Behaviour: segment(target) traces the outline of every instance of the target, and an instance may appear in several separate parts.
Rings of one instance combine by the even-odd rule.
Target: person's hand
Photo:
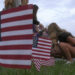
[[[41,24],[39,24],[39,27],[42,31],[44,28],[45,27]]]
[[[39,26],[44,28],[43,24],[40,23]]]
[[[48,33],[47,35],[46,31],[43,32],[43,37],[48,38]]]

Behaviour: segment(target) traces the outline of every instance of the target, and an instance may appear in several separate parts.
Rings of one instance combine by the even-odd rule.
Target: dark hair
[[[36,17],[37,11],[38,8],[40,8],[36,5],[33,5],[33,19],[37,20],[37,15]]]

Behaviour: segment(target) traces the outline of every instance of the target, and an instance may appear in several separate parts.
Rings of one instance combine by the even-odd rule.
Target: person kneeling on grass
[[[48,33],[50,37],[51,40],[52,38],[52,43],[54,44],[54,48],[56,51],[57,52],[61,55],[62,54],[63,56],[67,56],[66,57],[68,61],[67,60],[66,64],[71,63],[72,63],[72,57],[75,57],[75,43],[74,36],[69,32],[65,30],[60,28],[56,23],[51,23],[48,27]],[[62,51],[59,50],[60,48],[61,50]],[[59,44],[58,42],[59,40]]]

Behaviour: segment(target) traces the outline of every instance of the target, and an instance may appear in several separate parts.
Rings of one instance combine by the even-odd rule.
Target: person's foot
[[[74,62],[68,61],[67,60],[66,64],[70,64]]]

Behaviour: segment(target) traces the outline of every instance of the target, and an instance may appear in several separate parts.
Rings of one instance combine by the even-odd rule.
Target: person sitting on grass
[[[54,45],[54,48],[56,51],[57,52],[61,55],[61,54],[65,56],[66,56],[66,57],[68,61],[67,60],[66,64],[74,62],[72,61],[72,57],[75,57],[75,43],[74,36],[69,32],[65,30],[60,28],[56,23],[51,23],[48,27],[48,33],[50,37],[50,40],[51,38]],[[59,44],[58,42],[59,40]],[[60,52],[60,50],[61,50],[61,51]]]

